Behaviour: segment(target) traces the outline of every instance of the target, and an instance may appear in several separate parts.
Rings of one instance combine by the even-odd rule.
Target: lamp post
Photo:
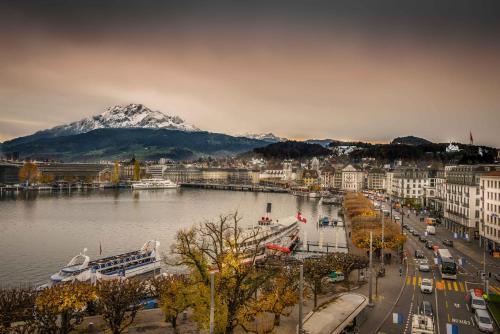
[[[214,291],[214,283],[215,279],[214,278],[215,272],[211,272],[210,275],[210,284],[211,288],[210,297],[210,334],[214,334],[214,310],[215,306],[214,297],[215,292]]]
[[[382,200],[380,204],[381,222],[382,231],[381,236],[381,267],[384,268],[384,238],[385,226],[385,222],[383,209]]]
[[[300,264],[300,268],[299,285],[299,325],[298,334],[302,334],[303,332],[303,264]]]
[[[373,307],[374,305],[372,299],[372,287],[373,277],[372,279],[373,274],[372,265],[373,265],[372,258],[372,251],[373,251],[372,247],[373,239],[372,235],[372,231],[370,231],[370,235],[369,262],[369,301],[368,306]]]

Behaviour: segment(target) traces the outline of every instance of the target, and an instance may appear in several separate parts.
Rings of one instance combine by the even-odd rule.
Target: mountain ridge
[[[4,142],[4,144],[16,144],[25,143],[43,138],[73,135],[85,133],[102,128],[145,128],[158,129],[160,128],[192,132],[202,131],[193,125],[186,123],[183,119],[178,116],[172,116],[164,114],[163,112],[151,110],[142,104],[129,104],[127,105],[118,105],[107,108],[103,113],[87,117],[80,120],[65,124],[60,125],[47,129],[38,131],[30,135],[20,137]]]

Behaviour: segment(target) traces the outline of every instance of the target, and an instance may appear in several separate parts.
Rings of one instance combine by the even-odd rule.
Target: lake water
[[[45,283],[51,274],[56,272],[84,248],[88,248],[87,254],[93,259],[98,256],[100,242],[104,256],[137,249],[147,241],[153,239],[161,241],[161,251],[167,256],[177,231],[207,219],[215,219],[221,214],[233,213],[237,210],[242,219],[242,223],[249,226],[256,222],[264,213],[267,201],[272,203],[272,217],[277,218],[295,215],[299,209],[311,221],[301,227],[307,230],[309,240],[317,239],[317,227],[315,223],[318,211],[318,201],[285,194],[241,192],[194,189],[185,189],[175,190],[118,190],[46,194],[24,194],[0,197],[0,285],[16,285],[22,283]],[[336,216],[336,208],[324,205],[321,209],[325,215]]]

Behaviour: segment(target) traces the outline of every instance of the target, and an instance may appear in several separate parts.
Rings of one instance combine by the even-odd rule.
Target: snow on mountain
[[[243,137],[247,138],[260,140],[270,142],[278,142],[287,141],[287,138],[278,137],[271,133],[257,134],[245,133],[247,134],[239,135],[239,137]]]
[[[82,120],[59,126],[46,130],[40,131],[36,134],[51,136],[71,135],[89,132],[96,129],[105,128],[160,128],[185,131],[192,132],[201,130],[191,124],[185,123],[179,116],[170,116],[158,111],[154,111],[141,104],[130,104],[125,106],[116,106],[108,108],[104,113],[82,119]]]

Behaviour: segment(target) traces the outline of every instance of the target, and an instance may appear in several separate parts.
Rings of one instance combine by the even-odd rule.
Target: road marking
[[[447,314],[448,320],[448,322],[451,322],[451,319],[450,314]]]
[[[416,284],[416,276],[413,276],[413,280],[412,285],[415,286]]]
[[[444,288],[444,282],[442,281],[436,281],[436,288],[439,290],[443,290]]]
[[[461,292],[465,292],[464,286],[462,282],[459,282],[459,285]]]
[[[406,285],[410,285],[411,283],[411,276],[407,276],[406,281]]]
[[[453,285],[454,290],[458,292],[458,288],[456,280],[455,282],[454,280]]]
[[[460,308],[460,304],[458,303],[454,303],[455,308]]]
[[[450,292],[452,290],[451,286],[451,282],[449,281],[447,281],[447,287]]]
[[[422,278],[420,275],[418,278],[418,283],[420,286],[422,282]]]

